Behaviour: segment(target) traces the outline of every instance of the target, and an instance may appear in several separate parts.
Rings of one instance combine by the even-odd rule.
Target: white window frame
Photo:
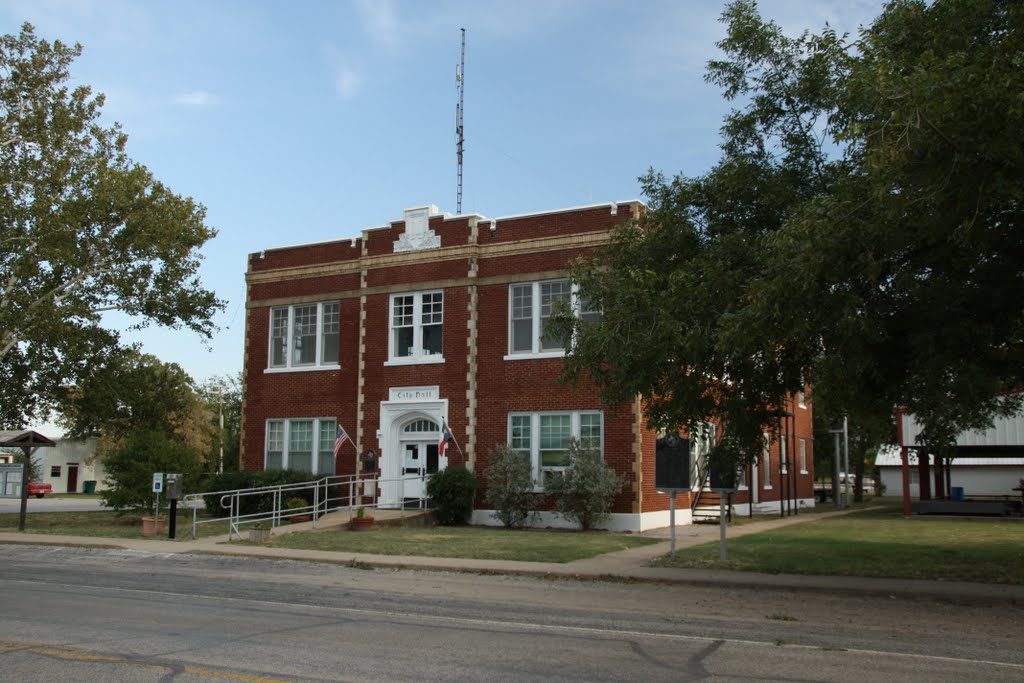
[[[389,298],[387,340],[388,338],[388,360],[384,365],[398,365],[444,363],[443,347],[444,331],[444,290],[428,290],[424,291],[393,293]],[[442,339],[441,352],[436,354],[425,353],[423,346],[423,304],[424,296],[440,295],[440,323],[429,321],[429,325],[440,324]],[[413,334],[412,355],[404,356],[396,356],[396,345],[395,306],[397,300],[405,297],[412,297],[412,322]]]
[[[312,422],[311,467],[311,475],[321,474],[320,469],[320,454],[333,453],[337,422],[336,418],[320,417],[302,417],[300,418],[276,418],[267,420],[264,433],[264,455],[263,466],[264,470],[275,469],[290,469],[290,449],[293,423],[304,422]],[[280,427],[281,441],[281,468],[269,468],[268,463],[270,452],[270,434],[272,426]],[[332,470],[331,475],[336,474]]]
[[[788,465],[789,467],[788,458],[788,434],[782,433],[779,437],[779,450],[781,474],[782,476],[788,475]]]
[[[774,489],[771,482],[771,462],[770,451],[771,437],[770,433],[765,432],[763,437],[764,445],[762,455],[763,475],[762,490],[768,490]]]
[[[808,474],[807,465],[807,439],[803,438],[799,438],[799,458],[800,474]]]
[[[578,285],[570,282],[566,277],[553,279],[525,282],[518,282],[509,284],[507,322],[508,328],[507,353],[503,360],[514,360],[564,357],[566,349],[542,349],[541,289],[543,285],[560,284],[568,284],[570,305],[574,316],[591,319],[600,315],[599,309],[584,309]],[[531,348],[527,350],[514,350],[515,319],[513,317],[515,310],[515,291],[530,287]]]
[[[591,418],[598,416],[600,433],[598,437],[599,444],[596,448],[603,459],[606,426],[604,413],[600,410],[579,410],[569,411],[512,412],[507,415],[507,443],[512,450],[526,455],[526,449],[516,448],[513,442],[513,418],[529,418],[529,447],[528,452],[535,491],[544,491],[544,473],[562,471],[567,468],[553,466],[543,467],[541,463],[541,424],[543,416],[570,416],[570,438],[581,442],[581,427],[584,416]]]
[[[269,311],[268,362],[267,373],[329,370],[340,369],[340,301],[325,301],[294,304],[271,307]],[[297,363],[294,358],[295,342],[296,310],[316,306],[315,359],[314,363]],[[275,339],[275,314],[286,310],[285,325],[284,363],[274,364]],[[327,349],[327,334],[332,334],[338,341],[338,360],[324,362],[324,356]],[[336,328],[329,332],[325,328],[325,310],[334,318],[330,326]]]
[[[747,481],[747,465],[738,467],[735,481],[737,490],[748,490],[749,488]]]

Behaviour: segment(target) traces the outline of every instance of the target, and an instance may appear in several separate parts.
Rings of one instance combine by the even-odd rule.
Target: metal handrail
[[[391,482],[399,482],[401,497],[404,501],[405,477],[385,480],[376,476],[354,475],[334,475],[306,482],[191,494],[182,497],[182,506],[192,509],[191,538],[197,538],[197,529],[200,525],[223,521],[224,517],[215,517],[199,520],[198,510],[204,508],[207,497],[217,497],[221,509],[228,510],[229,538],[242,537],[241,529],[245,525],[269,521],[273,527],[281,526],[283,519],[293,515],[311,514],[315,520],[330,512],[346,510],[351,511],[356,508],[378,508],[378,486]],[[304,507],[284,510],[283,504],[289,493],[308,492],[311,488],[313,495],[313,503]],[[270,509],[242,515],[243,502],[253,496],[265,497],[269,494],[271,498]],[[426,507],[426,497],[418,497],[414,504],[420,508]],[[373,494],[365,494],[366,484],[372,484]],[[338,495],[330,496],[332,489],[338,489]],[[366,497],[371,497],[374,502],[363,502]]]

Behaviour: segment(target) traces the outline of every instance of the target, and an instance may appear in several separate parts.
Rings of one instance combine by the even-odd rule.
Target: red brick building
[[[558,469],[570,437],[598,449],[627,482],[614,504],[610,528],[638,530],[668,525],[669,497],[655,491],[655,434],[645,427],[639,401],[612,411],[602,406],[595,389],[557,383],[563,350],[542,332],[553,301],[577,301],[565,270],[570,260],[606,243],[613,227],[643,212],[643,204],[634,201],[491,219],[478,215],[447,216],[431,206],[405,210],[403,219],[363,231],[358,238],[270,249],[248,256],[242,447],[243,469],[289,468],[321,475],[379,473],[378,504],[385,508],[422,494],[422,474],[463,462],[480,476],[494,447],[504,443],[529,458],[540,491],[547,473]],[[792,453],[787,469],[780,466],[778,439],[766,450],[767,464],[748,471],[736,498],[741,513],[752,499],[758,507],[814,505],[810,409],[794,402],[785,452]],[[677,499],[677,522],[689,521],[688,493]],[[447,425],[455,440],[443,454],[438,448],[442,425]],[[342,426],[350,438],[334,458],[335,426]],[[476,510],[474,522],[494,523],[490,511]],[[561,523],[552,513],[540,516],[543,525]],[[599,315],[576,304],[578,315]]]

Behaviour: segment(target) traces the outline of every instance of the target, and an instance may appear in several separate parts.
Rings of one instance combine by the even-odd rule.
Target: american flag
[[[333,452],[334,457],[337,458],[341,448],[345,442],[349,440],[349,436],[340,424],[337,424],[336,429],[336,438],[334,443]]]

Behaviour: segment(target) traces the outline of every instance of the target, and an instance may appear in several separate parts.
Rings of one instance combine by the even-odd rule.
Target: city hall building
[[[370,491],[380,507],[400,507],[406,500],[422,497],[425,476],[451,465],[466,465],[481,481],[494,447],[505,444],[529,460],[539,493],[547,477],[564,466],[570,438],[596,450],[627,482],[615,500],[608,528],[639,531],[669,524],[669,496],[657,490],[655,479],[656,434],[646,426],[640,400],[612,409],[601,404],[596,388],[558,383],[564,349],[543,330],[556,302],[568,301],[580,317],[601,315],[580,305],[566,271],[569,262],[607,244],[613,227],[644,212],[643,203],[631,201],[496,218],[441,213],[434,205],[407,209],[401,218],[346,239],[266,249],[248,257],[242,440],[243,469],[300,469],[317,477],[336,474],[377,477]],[[814,502],[810,403],[794,398],[780,427],[784,435],[767,437],[763,459],[741,474],[734,500],[738,512],[794,509]],[[677,523],[689,522],[701,483],[693,480],[692,489],[677,497]],[[715,435],[710,427],[690,444],[697,463]],[[497,524],[478,492],[474,523]],[[558,516],[542,510],[535,521],[542,526],[566,525]],[[445,427],[454,439],[444,448],[438,448]],[[335,450],[339,426],[349,438]]]

